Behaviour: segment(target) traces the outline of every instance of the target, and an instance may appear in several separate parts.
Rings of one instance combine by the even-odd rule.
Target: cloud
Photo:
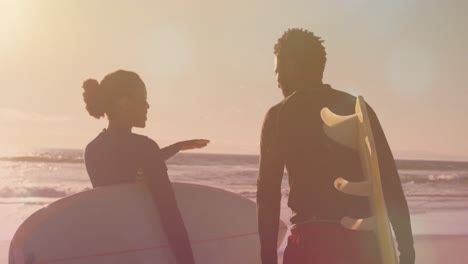
[[[71,120],[67,117],[61,116],[50,116],[32,112],[27,112],[15,109],[7,108],[0,108],[0,121],[15,121],[35,123],[58,123],[65,122]]]

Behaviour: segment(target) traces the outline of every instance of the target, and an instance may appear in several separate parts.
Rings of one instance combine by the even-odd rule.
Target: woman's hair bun
[[[86,91],[94,90],[99,88],[99,82],[97,80],[93,79],[86,79],[88,80],[84,81],[82,88]]]
[[[89,79],[84,82],[82,88],[84,89],[83,96],[84,101],[86,105],[87,110],[90,115],[98,119],[105,116],[105,109],[104,98],[101,88],[98,81],[94,79]]]

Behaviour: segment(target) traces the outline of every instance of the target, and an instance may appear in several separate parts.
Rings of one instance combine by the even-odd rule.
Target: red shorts
[[[283,264],[379,264],[380,260],[377,242],[375,235],[372,231],[357,231],[348,229],[338,224],[324,223],[313,223],[301,225],[291,230],[291,234],[288,239],[288,243],[285,250]]]

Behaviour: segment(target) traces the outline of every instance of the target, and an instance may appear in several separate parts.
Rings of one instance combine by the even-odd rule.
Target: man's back
[[[290,223],[298,225],[317,219],[338,224],[342,217],[366,218],[372,215],[368,198],[348,195],[337,191],[334,187],[335,179],[342,177],[351,182],[364,180],[361,164],[357,151],[334,142],[325,135],[320,113],[325,106],[338,115],[351,115],[355,113],[356,97],[334,89],[327,85],[312,89],[304,89],[297,91],[272,108],[266,116],[262,132],[260,169],[257,196],[258,202],[260,234],[262,245],[262,255],[266,256],[271,255],[271,244],[275,234],[269,234],[270,230],[277,227],[276,221],[266,220],[279,216],[279,190],[284,166],[287,167],[290,189],[288,204],[294,213]],[[414,259],[413,243],[408,208],[392,154],[376,115],[369,106],[369,114],[374,135],[382,175],[382,184],[391,222],[396,234],[399,248],[408,253],[407,259]]]
[[[294,215],[290,221],[294,224],[299,223],[315,217],[338,221],[345,216],[360,218],[365,218],[371,215],[369,204],[367,198],[347,195],[337,191],[334,187],[335,179],[342,177],[350,181],[360,181],[364,180],[358,153],[354,150],[337,144],[326,136],[323,129],[323,122],[320,115],[321,110],[326,106],[339,115],[349,115],[354,114],[356,98],[346,93],[332,89],[328,86],[324,86],[316,90],[306,89],[298,91],[284,100],[281,105],[281,109],[278,113],[278,123],[277,128],[280,153],[282,153],[289,177],[290,189],[288,205],[293,211]]]

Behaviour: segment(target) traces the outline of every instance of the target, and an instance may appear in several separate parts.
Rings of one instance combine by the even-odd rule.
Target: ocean
[[[18,227],[31,213],[56,200],[71,194],[89,189],[91,185],[84,166],[82,150],[58,149],[35,149],[37,150],[13,152],[0,157],[0,222],[1,226],[0,235],[0,241],[9,241]],[[468,235],[468,162],[402,160],[398,160],[397,164],[404,190],[410,209],[414,233],[426,235],[436,234],[463,235]],[[167,161],[171,181],[201,184],[219,188],[233,192],[255,201],[256,191],[256,179],[258,171],[258,156],[252,155],[236,155],[180,153]],[[286,205],[288,193],[287,173],[282,182],[283,193],[281,217],[287,223],[291,213]]]

